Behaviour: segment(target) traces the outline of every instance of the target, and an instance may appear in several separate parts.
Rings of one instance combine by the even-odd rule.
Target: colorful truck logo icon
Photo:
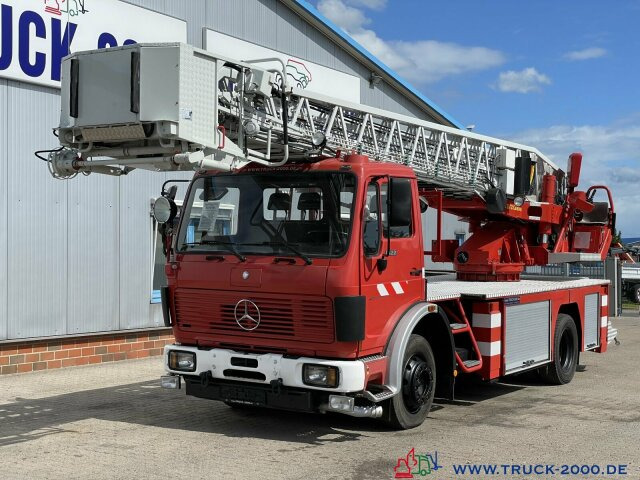
[[[89,12],[85,8],[85,0],[44,0],[45,8],[45,12],[55,15],[61,16],[64,13],[75,16]]]
[[[286,64],[287,79],[290,84],[298,88],[305,89],[312,80],[312,75],[311,73],[303,62],[289,58]],[[276,82],[280,84],[281,75],[277,74],[276,77]]]
[[[287,76],[290,77],[298,88],[306,88],[308,84],[312,81],[312,76],[310,71],[306,67],[304,63],[292,59],[288,59],[287,64]]]
[[[438,453],[436,450],[433,454],[417,455],[415,453],[415,448],[412,448],[405,457],[399,457],[397,463],[394,469],[394,478],[399,479],[412,479],[417,477],[423,477],[430,474],[438,469],[442,468],[438,463]]]

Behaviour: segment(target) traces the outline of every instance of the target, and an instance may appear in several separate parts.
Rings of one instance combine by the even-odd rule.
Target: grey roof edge
[[[321,31],[338,44],[347,47],[347,51],[358,60],[371,68],[376,73],[380,74],[388,80],[391,85],[403,94],[410,93],[409,98],[417,105],[436,119],[447,125],[461,129],[465,128],[462,124],[446,112],[434,102],[420,92],[351,37],[339,27],[324,16],[311,4],[306,0],[279,0],[307,20],[319,26]]]

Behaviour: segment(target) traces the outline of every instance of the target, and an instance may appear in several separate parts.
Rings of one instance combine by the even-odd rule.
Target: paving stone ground
[[[622,345],[612,346],[606,355],[587,353],[580,358],[582,367],[570,385],[557,387],[541,384],[534,376],[520,377],[490,384],[469,384],[458,387],[456,401],[436,404],[428,421],[417,429],[394,433],[376,421],[333,415],[305,415],[264,410],[238,411],[216,402],[186,397],[183,391],[168,391],[160,389],[161,361],[155,358],[0,377],[0,479],[118,479],[122,478],[239,479],[391,479],[398,458],[414,447],[417,453],[437,453],[441,469],[421,478],[435,479],[462,478],[453,476],[452,464],[476,463],[517,464],[629,464],[627,479],[640,479],[640,319],[637,314],[614,320]],[[482,476],[474,478],[542,478],[537,476]],[[579,475],[543,478],[597,478]]]

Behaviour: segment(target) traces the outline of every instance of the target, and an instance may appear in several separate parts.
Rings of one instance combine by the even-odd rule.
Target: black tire
[[[636,304],[640,304],[640,284],[637,284],[632,286],[630,292],[631,292],[630,296],[632,301],[636,303]]]
[[[576,370],[579,353],[579,347],[578,334],[575,322],[572,317],[566,314],[559,314],[556,323],[554,338],[554,361],[542,370],[543,376],[547,382],[557,385],[568,384],[572,379]]]
[[[401,391],[387,403],[386,421],[395,428],[402,429],[408,429],[416,427],[422,424],[428,415],[434,398],[436,379],[436,367],[432,349],[424,337],[415,334],[410,337],[403,359],[403,379]]]

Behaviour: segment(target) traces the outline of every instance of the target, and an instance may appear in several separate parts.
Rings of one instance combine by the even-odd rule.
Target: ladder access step
[[[451,331],[455,332],[456,331],[460,331],[466,329],[468,325],[465,323],[451,323],[450,325]]]
[[[461,347],[457,347],[455,348],[457,356],[459,357],[460,361],[464,361],[468,360],[470,356],[470,352],[468,349]]]
[[[476,366],[480,364],[482,362],[479,360],[475,360],[471,359],[469,360],[465,360],[463,363],[466,368],[471,368]]]
[[[369,400],[376,403],[383,401],[392,397],[393,397],[396,393],[386,386],[382,385],[379,391],[374,392],[368,391],[364,391],[364,396]]]

